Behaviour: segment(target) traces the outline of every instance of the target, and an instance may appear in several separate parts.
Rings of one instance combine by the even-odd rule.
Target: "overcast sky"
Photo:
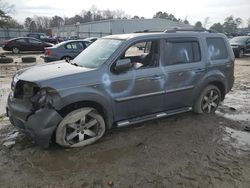
[[[9,3],[14,4],[14,11],[12,16],[19,21],[23,22],[26,17],[33,17],[33,15],[44,16],[51,16],[58,15],[63,17],[66,16],[68,17],[80,13],[83,9],[88,10],[93,4],[99,9],[111,9],[109,10],[122,9],[128,14],[132,16],[136,15],[145,17],[146,18],[151,18],[158,11],[162,11],[174,14],[178,18],[185,19],[186,17],[193,24],[199,20],[203,22],[206,17],[209,17],[211,23],[218,22],[223,22],[224,18],[230,15],[237,17],[241,17],[246,25],[246,21],[250,16],[250,0],[151,0],[153,1],[145,0],[77,0],[8,0],[2,0]]]

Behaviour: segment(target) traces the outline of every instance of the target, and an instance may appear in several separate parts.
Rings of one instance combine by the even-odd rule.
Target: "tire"
[[[203,90],[198,98],[195,102],[193,109],[195,113],[202,114],[209,114],[214,113],[217,109],[221,100],[221,93],[217,86],[211,85],[209,85],[204,89]]]
[[[0,60],[0,64],[5,64],[12,63],[13,62],[13,58],[7,57],[1,57]]]
[[[65,56],[61,58],[61,60],[65,60],[66,62],[70,62],[73,58],[69,56]]]
[[[242,58],[244,54],[244,49],[240,49],[237,55],[237,58]]]
[[[12,49],[12,53],[17,54],[21,53],[20,52],[20,49],[17,47],[13,47]]]
[[[22,57],[22,62],[25,63],[32,63],[36,62],[36,57]]]
[[[104,120],[102,116],[93,108],[91,108],[85,107],[87,108],[82,108],[75,110],[71,112],[67,115],[65,117],[58,126],[56,130],[56,143],[64,147],[82,147],[93,143],[100,139],[104,134],[106,129]]]

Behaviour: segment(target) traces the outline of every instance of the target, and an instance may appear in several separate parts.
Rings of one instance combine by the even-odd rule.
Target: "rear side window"
[[[191,40],[185,39],[187,40],[181,39],[167,39],[165,45],[165,65],[185,64],[186,63],[198,62],[201,60],[201,56],[199,42],[196,40]]]
[[[71,49],[75,50],[80,49],[84,49],[85,48],[83,43],[79,42],[73,42],[68,44],[64,47],[67,49]]]
[[[226,59],[228,56],[228,52],[223,38],[215,37],[211,38],[207,38],[206,40],[207,44],[208,54],[210,60],[217,60]]]
[[[26,43],[26,40],[24,39],[17,39],[16,42],[22,43]]]

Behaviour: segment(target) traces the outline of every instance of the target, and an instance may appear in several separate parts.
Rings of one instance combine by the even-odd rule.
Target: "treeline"
[[[110,9],[102,10],[98,9],[96,6],[92,6],[89,10],[84,10],[72,17],[61,17],[56,15],[52,17],[40,16],[27,17],[23,25],[18,23],[17,21],[13,19],[10,15],[11,10],[13,10],[13,6],[9,5],[8,3],[4,3],[0,0],[0,27],[24,28],[32,32],[46,32],[48,28],[56,27],[60,27],[64,25],[73,25],[79,23],[87,23],[87,22],[104,20],[113,19],[143,19],[145,18],[140,16],[136,15],[132,17],[124,12],[123,10],[108,10]],[[236,33],[238,28],[242,25],[242,19],[238,17],[237,19],[232,16],[225,18],[224,23],[214,23],[210,28],[211,29],[228,34],[232,33]],[[187,24],[189,24],[188,18],[182,19],[178,18],[173,15],[166,12],[160,11],[153,15],[153,18],[159,18],[166,19]],[[195,28],[208,28],[208,25],[211,25],[209,21],[209,16],[203,22],[198,20],[195,24]],[[250,29],[250,17],[248,20],[248,26]]]

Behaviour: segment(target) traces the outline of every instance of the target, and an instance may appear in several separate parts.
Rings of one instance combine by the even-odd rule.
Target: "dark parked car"
[[[231,89],[234,81],[234,55],[226,36],[222,34],[205,32],[189,32],[177,30],[168,30],[160,33],[141,33],[109,36],[99,39],[87,48],[70,63],[60,61],[55,63],[41,65],[19,71],[13,78],[11,86],[12,90],[8,98],[7,113],[12,124],[28,134],[39,144],[44,147],[48,147],[53,135],[58,144],[68,147],[79,147],[93,143],[102,137],[107,129],[131,125],[148,120],[165,117],[192,110],[197,113],[208,114],[214,113],[220,103]],[[144,45],[141,50],[137,47]]]
[[[55,38],[48,36],[44,33],[31,33],[27,34],[27,37],[30,37],[35,38],[44,42],[52,43],[53,44],[57,44],[58,42],[57,38]]]
[[[239,37],[235,37],[230,40],[230,44],[234,52],[235,56],[239,58],[243,57],[244,54],[249,53],[250,53],[250,36],[237,36]]]
[[[11,51],[16,54],[17,54],[21,51],[44,51],[45,47],[51,47],[54,45],[49,43],[43,42],[34,38],[28,37],[19,37],[21,38],[16,38],[6,41],[3,45],[3,49],[7,51]]]
[[[99,38],[95,37],[88,37],[90,38],[86,38],[83,40],[88,41],[92,43],[94,42]]]
[[[92,43],[90,41],[80,40],[71,40],[69,41],[62,42],[52,47],[46,48],[45,50],[45,54],[44,61],[46,62],[50,62],[59,60],[63,60],[63,59],[68,61],[73,59],[78,55],[86,48]]]

